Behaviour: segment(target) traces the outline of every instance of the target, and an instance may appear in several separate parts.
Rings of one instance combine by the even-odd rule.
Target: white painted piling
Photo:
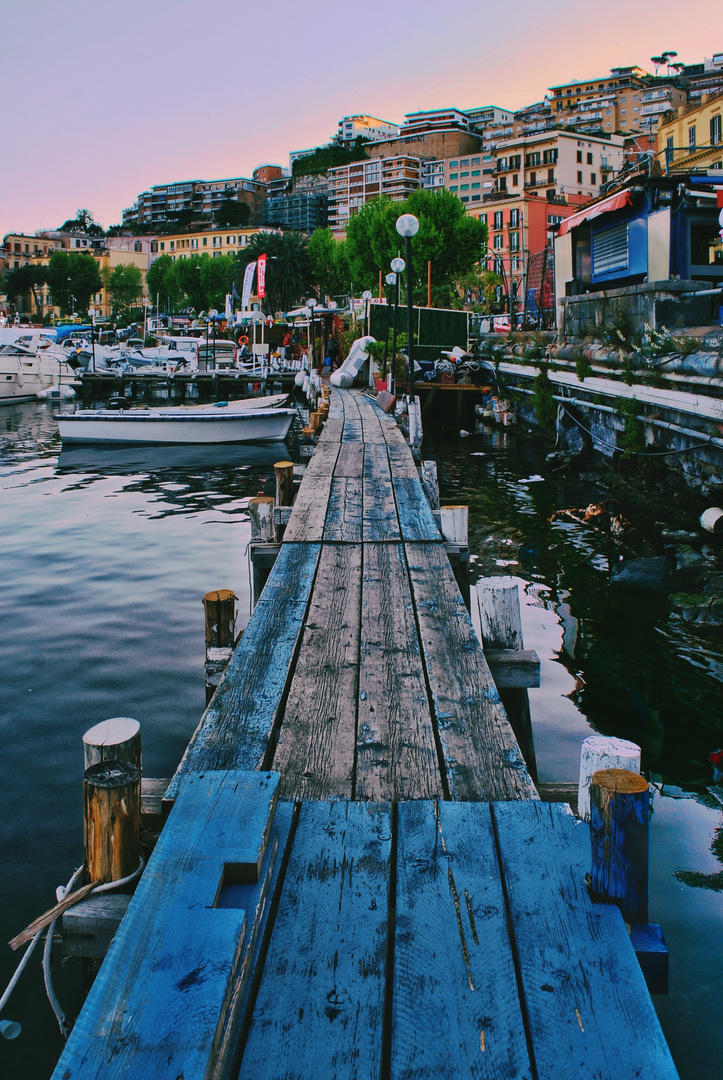
[[[578,814],[581,819],[590,822],[591,816],[590,790],[594,772],[619,768],[639,775],[640,771],[641,750],[639,746],[630,741],[613,737],[596,735],[587,738],[582,744],[581,750],[578,798]]]

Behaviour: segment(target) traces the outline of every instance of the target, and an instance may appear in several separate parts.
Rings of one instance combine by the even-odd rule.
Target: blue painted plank
[[[369,803],[303,803],[239,1074],[239,1080],[330,1080],[334,1077],[377,1080],[380,1074],[387,950],[388,892],[390,879],[391,829],[388,809]]]
[[[259,879],[258,867],[266,856],[278,789],[278,775],[255,773],[213,773],[189,778],[166,824],[54,1074],[54,1080],[85,1080],[92,1077],[156,1080],[202,1080],[216,1053],[234,996],[234,989],[250,946],[245,909],[213,907],[227,864],[244,867]]]
[[[304,482],[313,477],[328,476],[333,474],[339,452],[339,443],[334,442],[324,443],[320,442],[317,446],[314,454],[309,461],[302,482],[302,487]]]
[[[345,413],[344,430],[342,437],[342,442],[362,442],[362,423],[360,418],[349,418]]]
[[[238,647],[235,651],[222,681],[193,736],[165,797],[167,802],[176,798],[184,777],[189,772],[228,768],[252,769],[260,766],[266,755],[306,612],[321,548],[319,544],[283,545]]]
[[[408,1080],[412,1077],[433,1077],[439,1080],[515,1077],[519,1080],[531,1080],[531,1073],[489,807],[486,803],[417,802],[401,803],[398,809],[397,876],[391,1059],[390,1080]]]
[[[432,695],[434,717],[445,763],[449,789],[453,798],[468,801],[492,799],[530,799],[536,797],[536,792],[513,732],[442,545],[409,542],[405,546],[425,668]]]
[[[638,1080],[677,1080],[677,1074],[619,910],[611,905],[592,905],[584,876],[590,867],[590,838],[588,825],[575,819],[565,804],[527,803],[494,803],[493,813],[520,970],[520,977],[536,1067],[540,1080],[593,1080],[634,1077]]]
[[[423,541],[442,543],[442,538],[432,513],[428,500],[418,477],[408,478],[394,476],[393,485],[402,537],[406,541]]]
[[[364,445],[359,443],[348,442],[341,445],[334,470],[334,478],[351,478],[360,479],[363,475]]]
[[[333,442],[340,443],[344,425],[343,416],[331,416],[331,405],[329,414],[323,425],[321,434],[319,438],[319,444]]]

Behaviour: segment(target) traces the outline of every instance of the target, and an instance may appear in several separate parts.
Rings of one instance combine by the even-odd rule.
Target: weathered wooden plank
[[[421,483],[417,476],[409,478],[394,476],[393,487],[402,537],[406,541],[424,541],[442,543],[443,541]]]
[[[349,390],[339,390],[338,392],[341,398],[344,410],[345,422],[345,426],[347,422],[360,419],[359,409],[356,394]]]
[[[409,451],[408,445],[401,430],[394,419],[388,416],[387,420],[390,422],[382,422],[382,429],[385,440],[389,446],[397,446],[405,448]]]
[[[160,838],[53,1076],[57,1080],[71,1076],[76,1080],[93,1077],[174,1080],[179,1076],[204,1078],[208,1064],[215,1053],[233,995],[234,982],[244,962],[245,909],[217,909],[213,904],[229,867],[248,880],[257,880],[267,849],[278,792],[278,777],[257,773],[211,773],[189,777]]]
[[[439,797],[443,791],[403,548],[399,545],[367,543],[364,549],[358,719],[356,798],[400,800]]]
[[[362,423],[360,418],[348,418],[345,413],[344,430],[342,437],[342,442],[362,442]]]
[[[406,549],[426,671],[433,697],[435,719],[446,766],[449,789],[453,798],[476,801],[488,799],[528,799],[536,797],[536,791],[503,708],[486,661],[442,545],[409,543]]]
[[[332,474],[321,476],[317,475],[306,477],[296,497],[290,517],[284,533],[284,542],[320,542],[324,534],[324,529],[332,484]]]
[[[310,604],[297,661],[286,704],[273,766],[282,776],[282,792],[288,798],[327,799],[352,796],[355,757],[362,556],[360,543],[355,545],[325,545],[322,550],[316,584]]]
[[[357,1080],[377,1080],[380,1076],[387,950],[388,891],[391,874],[391,826],[388,809],[371,804],[337,802],[303,804],[240,1068],[239,1080],[306,1080],[310,1078],[353,1077]]]
[[[102,960],[127,911],[131,896],[120,894],[88,896],[63,914],[61,925],[63,955]]]
[[[411,1077],[460,1078],[531,1077],[530,1067],[489,807],[486,803],[415,802],[398,805],[396,919],[390,1080],[407,1080]]]
[[[365,444],[363,487],[363,529],[364,541],[394,541],[400,539],[401,535],[387,454],[386,445]]]
[[[330,411],[330,415],[324,423],[321,435],[318,443],[341,442],[344,425],[343,416],[337,417],[332,417]]]
[[[334,542],[361,543],[363,534],[362,519],[363,497],[363,486],[361,478],[335,477],[332,482],[323,537],[325,541]]]
[[[493,678],[498,689],[515,688],[534,688],[540,686],[540,663],[539,658],[534,650],[515,649],[487,649],[484,654],[492,674]]]
[[[334,442],[324,443],[320,442],[316,447],[314,455],[309,461],[304,479],[307,483],[310,479],[333,474],[339,452],[339,444]]]
[[[284,544],[224,677],[190,742],[166,795],[167,802],[176,798],[184,777],[188,772],[219,768],[256,768],[264,761],[288,677],[312,587],[321,545],[292,545]]]
[[[521,982],[539,1080],[584,1080],[603,1077],[635,1077],[639,1080],[675,1080],[677,1075],[619,910],[612,905],[592,905],[584,876],[590,865],[589,827],[576,819],[562,804],[532,802],[525,804],[494,804],[493,813],[519,964]]]
[[[351,442],[341,444],[334,471],[334,477],[362,478],[363,474],[364,447],[363,444]]]
[[[395,478],[402,478],[411,479],[418,478],[418,472],[409,448],[406,444],[401,445],[396,442],[387,442],[387,448],[390,465],[390,467]]]

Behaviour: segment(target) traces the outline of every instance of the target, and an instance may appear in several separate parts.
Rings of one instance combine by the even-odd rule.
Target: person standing
[[[327,349],[327,354],[330,360],[330,367],[333,372],[339,365],[340,355],[340,347],[338,341],[333,334],[328,338]]]

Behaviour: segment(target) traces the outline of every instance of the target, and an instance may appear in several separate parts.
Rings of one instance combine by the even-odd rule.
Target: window
[[[471,201],[480,201],[481,196],[478,194],[476,195],[472,195],[471,199],[473,200]]]
[[[467,184],[461,184],[460,186],[460,190],[465,191],[469,190],[469,183],[465,183]]]
[[[510,210],[510,219],[509,221],[510,227],[519,227],[519,209],[514,208]]]
[[[537,180],[537,175],[535,171],[530,172],[530,181],[529,181],[531,186],[536,186]]]
[[[510,233],[509,238],[510,243],[509,244],[511,251],[520,251],[520,236],[519,232],[515,231]]]
[[[503,248],[503,234],[495,234],[493,241],[493,246],[495,250],[499,250]]]
[[[465,166],[469,166],[469,159],[460,159],[460,166],[464,167]]]
[[[602,275],[628,269],[628,226],[625,222],[599,233],[592,238],[592,270],[594,275]]]
[[[449,178],[450,180],[454,180],[458,179],[458,175],[459,175],[456,171],[455,173],[451,173],[449,174]]]
[[[690,153],[694,152],[696,147],[696,128],[697,127],[693,126],[688,129],[688,147]]]
[[[591,172],[590,177],[590,182],[593,186],[597,184],[596,174]]]
[[[205,236],[203,239],[203,246],[207,246],[207,239]]]
[[[480,170],[478,169],[476,170],[472,170],[471,175],[472,177],[479,176],[480,176]]]
[[[161,241],[160,244],[160,251],[165,251],[165,242]]]
[[[583,158],[582,151],[578,150],[576,154],[576,160],[578,163],[582,163]]]
[[[450,160],[450,167],[458,167],[460,161],[456,160]]]
[[[460,172],[460,178],[470,177],[469,176],[469,171],[462,171],[464,172]]]
[[[452,192],[457,192],[458,190],[458,185],[453,185],[448,189]]]
[[[461,201],[465,203],[468,202],[469,202],[469,196],[461,196]]]
[[[710,120],[710,141],[711,145],[717,145],[722,142],[721,120],[721,116],[719,113],[718,115],[712,116]]]
[[[512,186],[518,186],[519,184],[519,174],[515,173],[512,177]]]
[[[475,157],[471,158],[471,164],[474,165],[478,165],[482,162],[481,161],[479,157]]]
[[[474,182],[470,185],[473,190],[476,189],[480,189],[481,185],[480,182]]]
[[[505,176],[501,176],[499,182],[499,191],[503,192],[507,191],[507,179]]]
[[[550,168],[547,172],[547,184],[554,184],[555,180],[554,169]]]
[[[495,211],[494,214],[494,229],[501,229],[503,226],[503,211]]]
[[[174,251],[175,249],[175,243],[174,241],[170,241],[170,251]]]
[[[666,142],[666,153],[665,158],[666,162],[666,166],[672,165],[673,155],[674,141],[673,137],[669,137]]]
[[[578,171],[577,174],[577,183],[582,185],[583,181],[583,176],[582,171]]]
[[[593,162],[593,154],[591,153],[587,153],[587,164],[592,166]]]

